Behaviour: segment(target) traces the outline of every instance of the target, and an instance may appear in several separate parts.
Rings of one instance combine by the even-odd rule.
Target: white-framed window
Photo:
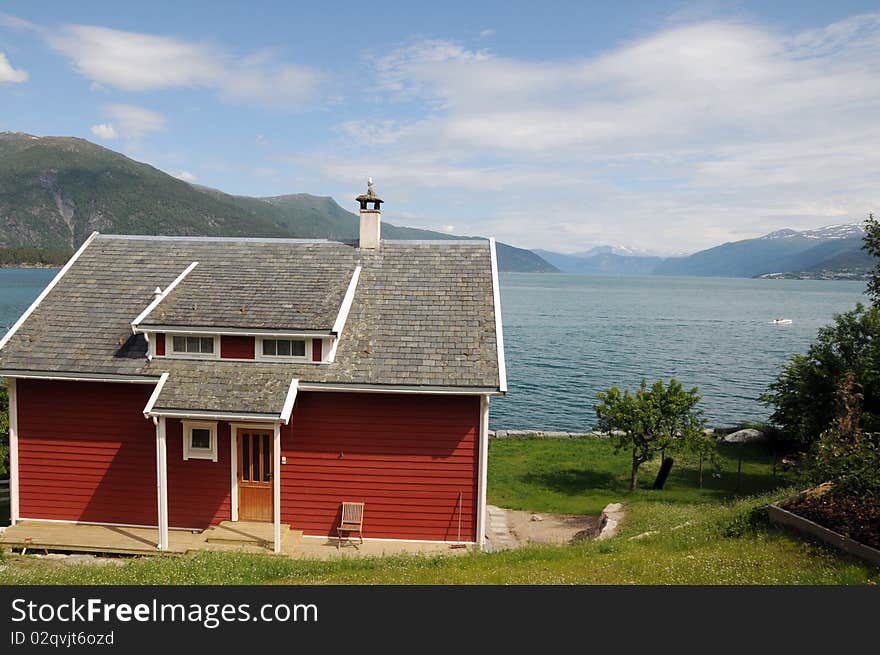
[[[217,423],[204,421],[183,421],[183,459],[208,459],[217,462]]]
[[[259,340],[257,353],[259,359],[288,360],[303,360],[310,359],[310,355],[311,339],[285,338],[272,338],[264,337]]]
[[[191,358],[193,357],[210,359],[219,357],[219,340],[217,336],[211,335],[189,335],[173,334],[171,335],[166,335],[166,353],[172,356]]]

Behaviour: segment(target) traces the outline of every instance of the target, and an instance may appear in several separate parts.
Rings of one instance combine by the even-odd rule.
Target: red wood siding
[[[19,405],[20,514],[24,518],[32,518],[151,525],[157,524],[155,426],[143,417],[142,411],[154,387],[150,385],[19,380],[17,384]]]
[[[221,338],[220,358],[247,359],[255,359],[255,341],[254,337],[242,336],[235,336],[223,335]]]
[[[231,519],[230,426],[225,422],[218,423],[218,461],[199,459],[183,460],[183,433],[181,421],[168,419],[166,426],[166,448],[167,452],[169,525],[175,527],[203,528]]]
[[[312,361],[319,362],[322,360],[323,344],[323,339],[312,339]]]
[[[142,411],[154,387],[150,385],[19,380],[17,384],[19,402],[20,510],[22,518],[31,518],[145,525],[157,525],[157,512],[155,426],[144,418]],[[169,521],[171,527],[202,528],[230,518],[230,473],[229,426],[223,423],[218,426],[218,461],[182,459],[182,427],[180,421],[169,420],[167,426]]]
[[[334,535],[342,501],[365,501],[364,532],[365,537],[432,540],[458,540],[458,496],[462,494],[461,539],[475,542],[476,522],[479,417],[479,397],[300,392],[291,423],[282,429],[282,453],[288,462],[281,465],[281,520],[310,535]]]
[[[155,341],[155,354],[158,356],[163,356],[166,354],[165,333],[157,333],[154,335]]]

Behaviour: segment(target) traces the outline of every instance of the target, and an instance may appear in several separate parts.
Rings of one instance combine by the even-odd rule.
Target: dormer
[[[164,290],[157,288],[152,301],[131,324],[132,331],[146,337],[148,359],[158,358],[204,360],[284,362],[302,364],[325,364],[333,361],[356,290],[361,268],[348,257],[328,257],[305,241],[292,260],[289,246],[281,253],[275,252],[262,240],[254,240],[254,247],[242,242],[241,251],[221,262],[192,261]]]

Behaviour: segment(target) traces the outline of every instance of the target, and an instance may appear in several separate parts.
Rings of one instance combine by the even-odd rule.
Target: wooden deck
[[[23,521],[6,529],[0,536],[0,546],[21,552],[63,551],[138,555],[149,554],[160,554],[156,548],[158,533],[157,528],[146,528]],[[201,550],[232,550],[252,552],[272,552],[274,547],[273,524],[269,523],[226,521],[201,532],[174,530],[169,531],[169,548],[166,553],[180,554]],[[289,525],[282,525],[282,554],[292,555],[302,535],[300,531],[292,531]]]
[[[161,552],[157,550],[158,532],[156,528],[145,528],[23,521],[0,532],[0,546],[17,554],[52,552],[85,553],[99,553],[119,555],[149,555],[182,554],[203,550],[265,553],[273,553],[273,523],[227,521],[199,532],[172,529],[169,533],[169,550]],[[335,538],[309,537],[303,538],[302,531],[291,529],[289,525],[282,525],[282,555],[299,559],[333,559],[343,557],[372,557],[407,553],[431,555],[440,554],[459,555],[470,551],[472,547],[458,548],[446,543],[428,542],[410,542],[369,539],[356,546],[348,542],[338,549]]]

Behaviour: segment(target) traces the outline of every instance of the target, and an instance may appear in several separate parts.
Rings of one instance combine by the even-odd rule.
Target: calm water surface
[[[848,310],[863,299],[863,282],[845,282],[664,277],[606,277],[551,274],[510,274],[501,275],[502,302],[509,388],[507,397],[492,400],[492,428],[584,430],[595,422],[592,407],[597,392],[613,385],[635,388],[643,377],[650,381],[676,377],[687,386],[698,386],[703,397],[702,406],[711,425],[766,419],[769,411],[756,400],[791,354],[804,352],[820,327],[830,322],[834,313]],[[57,272],[43,269],[0,269],[0,335],[6,331]],[[772,325],[773,317],[791,318],[792,325]]]
[[[770,411],[756,400],[791,355],[805,351],[820,327],[830,322],[833,314],[848,310],[864,299],[864,282],[673,277],[608,277],[577,275],[509,273],[501,276],[502,308],[509,389],[507,397],[491,401],[491,423],[494,428],[581,430],[593,426],[595,393],[613,385],[635,389],[643,377],[649,381],[677,377],[686,387],[699,386],[707,419],[711,425],[728,425],[743,420],[765,420]],[[775,316],[793,319],[792,325],[772,325]]]

